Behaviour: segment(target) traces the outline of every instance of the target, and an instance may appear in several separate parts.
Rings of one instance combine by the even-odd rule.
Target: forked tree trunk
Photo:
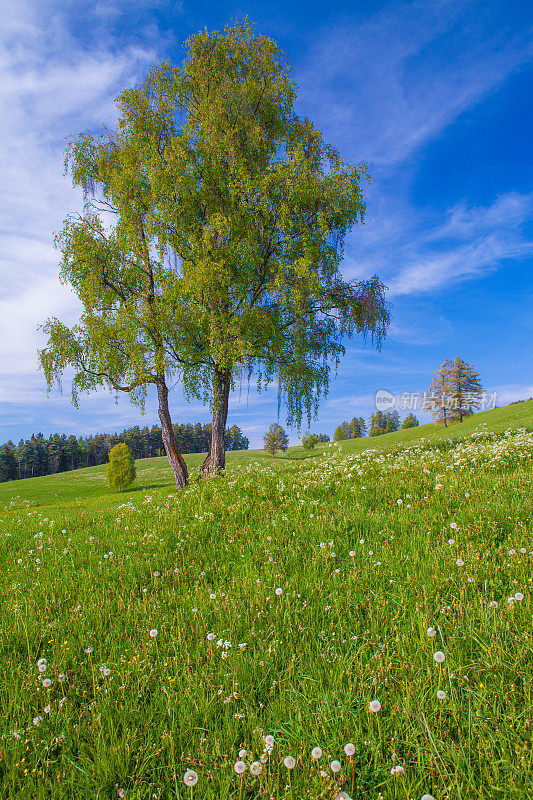
[[[225,468],[225,443],[224,438],[228,412],[228,404],[230,388],[230,372],[215,370],[213,381],[213,408],[211,442],[210,448],[207,456],[201,467],[201,477],[206,477],[223,472]]]
[[[174,474],[177,488],[182,488],[188,484],[188,472],[186,464],[182,456],[177,447],[171,420],[168,403],[168,388],[164,379],[164,376],[160,376],[157,382],[158,400],[158,410],[162,431],[162,440],[167,457]]]

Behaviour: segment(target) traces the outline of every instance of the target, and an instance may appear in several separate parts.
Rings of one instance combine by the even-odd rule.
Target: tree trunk
[[[177,448],[168,405],[168,388],[162,375],[157,382],[158,400],[159,404],[158,411],[161,424],[163,445],[169,462],[174,474],[177,488],[182,488],[188,484],[188,472],[186,464],[181,454]]]
[[[207,477],[225,471],[225,443],[224,438],[227,419],[231,372],[215,370],[213,381],[213,409],[211,439],[211,445],[207,456],[201,467],[201,477]]]

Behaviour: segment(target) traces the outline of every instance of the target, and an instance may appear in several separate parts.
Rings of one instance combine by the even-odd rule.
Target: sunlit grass
[[[230,467],[226,476],[169,494],[168,486],[128,494],[108,506],[91,500],[62,508],[12,508],[0,513],[0,546],[2,599],[0,784],[5,798],[293,798],[335,798],[341,790],[352,798],[527,798],[533,791],[531,715],[531,605],[533,433],[478,434],[464,441],[421,440],[402,450],[347,454],[332,446],[316,457],[277,468],[264,459]]]

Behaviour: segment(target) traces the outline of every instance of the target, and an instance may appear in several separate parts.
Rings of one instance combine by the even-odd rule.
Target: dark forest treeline
[[[41,476],[107,463],[109,452],[113,446],[120,442],[127,443],[136,459],[155,457],[164,455],[160,426],[155,425],[150,428],[137,426],[115,434],[98,434],[86,437],[79,437],[54,434],[46,438],[40,433],[26,440],[21,440],[17,446],[11,440],[0,447],[0,482],[16,479]],[[211,424],[192,423],[174,425],[177,445],[182,453],[206,452],[209,447],[211,435]],[[225,431],[226,450],[248,449],[249,440],[236,425]]]

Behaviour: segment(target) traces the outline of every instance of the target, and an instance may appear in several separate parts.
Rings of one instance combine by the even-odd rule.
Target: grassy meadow
[[[322,447],[308,453],[296,447],[273,459],[260,452],[230,454],[226,475],[176,492],[163,459],[137,461],[138,479],[130,491],[114,496],[105,488],[105,467],[0,485],[1,641],[0,796],[19,800],[49,798],[244,800],[363,798],[390,800],[511,800],[533,796],[532,713],[533,401],[481,414],[448,430],[431,425],[384,436]],[[193,469],[202,456],[191,456],[188,463]]]

